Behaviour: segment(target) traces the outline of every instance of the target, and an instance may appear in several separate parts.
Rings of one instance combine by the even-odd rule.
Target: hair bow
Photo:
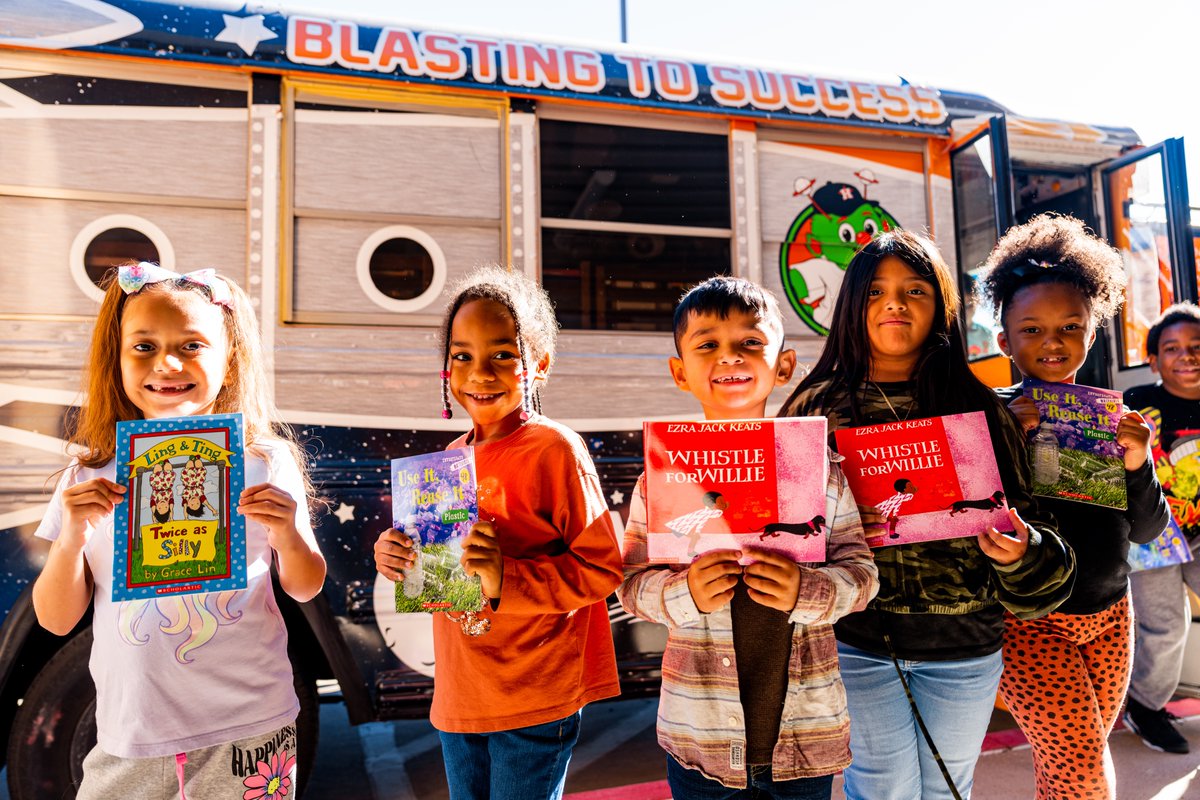
[[[1019,280],[1032,276],[1042,275],[1048,270],[1053,270],[1059,267],[1057,263],[1045,261],[1041,261],[1030,258],[1025,263],[1020,264],[1013,268],[1012,275]]]
[[[168,281],[176,283],[190,283],[201,286],[207,289],[212,303],[232,308],[232,296],[228,286],[223,279],[218,278],[215,269],[207,268],[181,274],[149,262],[141,262],[137,264],[121,266],[118,270],[118,282],[122,290],[127,294],[135,294],[147,285]]]

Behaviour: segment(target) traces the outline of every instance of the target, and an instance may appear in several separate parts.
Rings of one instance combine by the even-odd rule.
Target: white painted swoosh
[[[0,42],[12,45],[54,50],[96,45],[126,37],[143,30],[142,21],[134,15],[99,0],[55,0],[60,4],[66,4],[103,17],[106,21],[91,27],[33,37],[0,37]],[[47,22],[47,17],[44,11],[40,14],[40,2],[16,3],[0,16],[26,16],[34,21]],[[28,10],[22,15],[22,7]]]

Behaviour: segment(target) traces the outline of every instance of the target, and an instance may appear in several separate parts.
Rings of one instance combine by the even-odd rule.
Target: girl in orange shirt
[[[465,539],[462,563],[468,575],[479,575],[486,600],[480,615],[434,614],[436,680],[430,720],[440,732],[451,800],[550,800],[562,796],[567,765],[579,732],[580,708],[590,702],[620,693],[606,599],[622,580],[622,557],[594,465],[580,436],[541,415],[541,392],[553,359],[557,326],[549,299],[539,286],[518,273],[494,266],[473,272],[455,294],[443,322],[443,417],[451,418],[450,395],[470,414],[473,428],[448,447],[475,446],[479,520]],[[377,570],[396,582],[416,563],[413,542],[402,530],[383,531],[374,546]]]

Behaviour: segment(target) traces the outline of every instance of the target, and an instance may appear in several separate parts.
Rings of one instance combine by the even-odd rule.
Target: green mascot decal
[[[863,193],[848,184],[828,182],[814,192],[815,180],[797,179],[792,196],[811,195],[811,203],[795,217],[781,246],[779,258],[782,283],[793,308],[809,328],[822,335],[828,335],[837,296],[846,267],[858,249],[880,233],[900,227],[899,223],[877,202],[865,198]],[[868,169],[854,174],[866,184],[878,183]]]

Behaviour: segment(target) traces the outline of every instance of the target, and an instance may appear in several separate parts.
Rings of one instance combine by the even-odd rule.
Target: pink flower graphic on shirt
[[[259,761],[257,765],[258,771],[243,780],[243,785],[248,788],[243,795],[243,800],[280,800],[288,794],[293,781],[290,775],[296,764],[296,758],[285,751],[270,756],[270,763]]]

